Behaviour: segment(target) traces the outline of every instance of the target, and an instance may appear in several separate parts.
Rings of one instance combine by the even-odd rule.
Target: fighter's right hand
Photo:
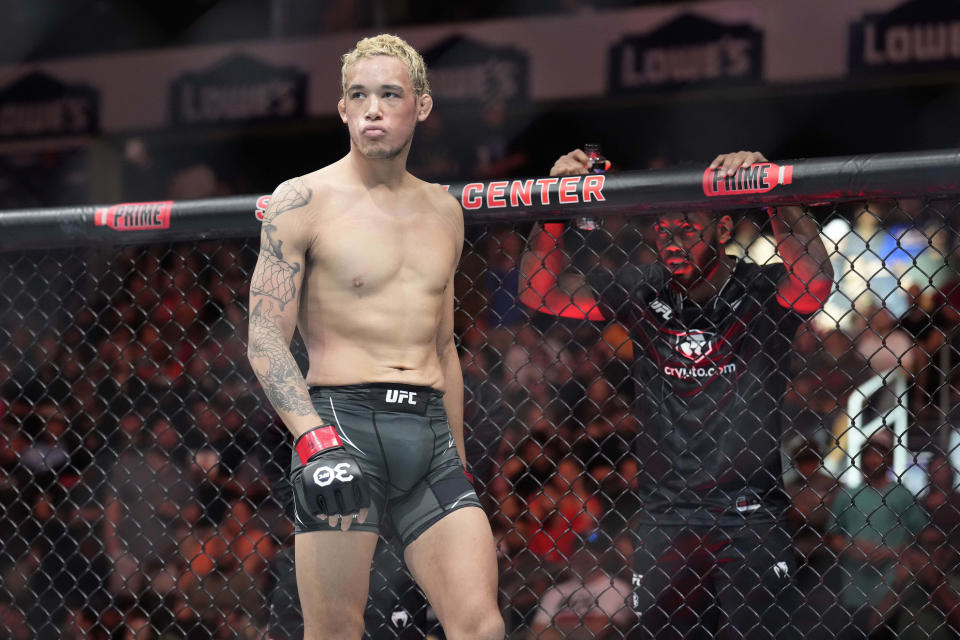
[[[581,149],[576,149],[558,158],[550,171],[550,176],[580,175],[589,173],[589,159],[586,153]]]
[[[361,522],[366,518],[366,511],[370,504],[369,488],[356,461],[345,449],[334,427],[330,425],[321,425],[301,435],[295,443],[295,450],[303,465],[301,472],[294,481],[300,483],[305,502],[311,512],[321,519],[327,519],[331,526],[339,526],[344,530],[348,529],[353,518]]]

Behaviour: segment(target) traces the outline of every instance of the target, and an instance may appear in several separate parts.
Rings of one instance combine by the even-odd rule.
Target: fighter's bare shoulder
[[[431,207],[438,211],[460,230],[461,236],[463,231],[464,221],[463,210],[458,200],[445,188],[441,184],[431,183],[416,179],[425,196],[429,201]]]
[[[329,171],[330,166],[316,171],[283,181],[274,191],[264,218],[265,222],[273,220],[287,212],[295,212],[298,222],[305,227],[312,227],[324,213],[339,183],[335,176]]]
[[[306,175],[289,179],[278,185],[271,196],[269,204],[264,214],[264,223],[274,223],[287,212],[307,207],[313,199],[314,191],[306,179]]]
[[[463,217],[463,212],[459,200],[455,197],[442,185],[434,183],[424,183],[431,196],[437,199],[438,203],[452,214],[461,218]]]

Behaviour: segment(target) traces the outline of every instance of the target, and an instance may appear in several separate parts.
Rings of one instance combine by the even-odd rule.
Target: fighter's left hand
[[[719,175],[733,175],[738,170],[759,162],[769,162],[761,152],[742,151],[718,155],[709,166],[710,169],[718,169]]]

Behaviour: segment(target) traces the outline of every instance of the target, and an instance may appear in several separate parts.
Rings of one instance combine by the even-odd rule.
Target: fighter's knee
[[[363,634],[363,630],[362,626],[359,630],[353,629],[322,627],[312,627],[305,625],[304,630],[304,640],[360,640]]]
[[[344,611],[332,612],[327,611],[318,616],[305,616],[304,623],[304,640],[361,640],[364,629],[363,616]]]
[[[505,636],[505,625],[502,617],[497,609],[485,612],[475,611],[467,616],[463,616],[454,622],[452,630],[443,629],[450,640],[503,640]]]

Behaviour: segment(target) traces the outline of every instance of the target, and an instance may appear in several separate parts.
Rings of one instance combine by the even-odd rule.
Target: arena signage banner
[[[556,177],[505,181],[478,182],[468,183],[451,191],[459,199],[464,210],[515,208],[529,208],[534,206],[563,205],[577,205],[590,202],[605,202],[603,191],[606,175],[595,175]],[[450,192],[450,185],[443,186]]]
[[[692,14],[684,14],[643,36],[627,35],[609,50],[609,93],[617,94],[711,85],[738,85],[759,83],[763,77],[764,37],[762,31],[747,23],[727,24]]]
[[[526,102],[529,98],[529,63],[527,54],[516,48],[491,46],[461,35],[453,35],[422,53],[430,71],[431,90],[436,99],[446,105],[461,105],[478,106],[490,101],[512,104]]]
[[[192,124],[299,118],[306,114],[307,74],[297,68],[274,66],[247,55],[234,55],[204,71],[187,73],[171,84],[170,99],[171,118],[175,124]]]
[[[85,135],[99,132],[99,92],[84,84],[67,84],[43,72],[34,72],[26,75],[0,91],[0,139],[7,140]]]
[[[960,56],[960,2],[953,0],[912,0],[884,13],[868,13],[850,26],[849,65],[851,72],[860,74],[895,73],[956,69]]]
[[[680,89],[841,82],[853,74],[885,74],[954,68],[960,55],[960,0],[810,0],[697,0],[681,4],[660,4],[609,10],[406,27],[397,31],[427,57],[439,114],[483,107],[495,101],[509,108],[534,103],[603,98],[607,95],[648,95]],[[11,86],[30,72],[57,78],[60,94],[51,98],[30,87],[26,95],[8,97],[0,140],[101,131],[111,134],[162,130],[172,126],[236,124],[283,119],[335,117],[339,97],[340,56],[370,31],[356,31],[292,40],[271,39],[119,53],[107,55],[0,66],[0,86]],[[66,90],[69,100],[52,105]]]

